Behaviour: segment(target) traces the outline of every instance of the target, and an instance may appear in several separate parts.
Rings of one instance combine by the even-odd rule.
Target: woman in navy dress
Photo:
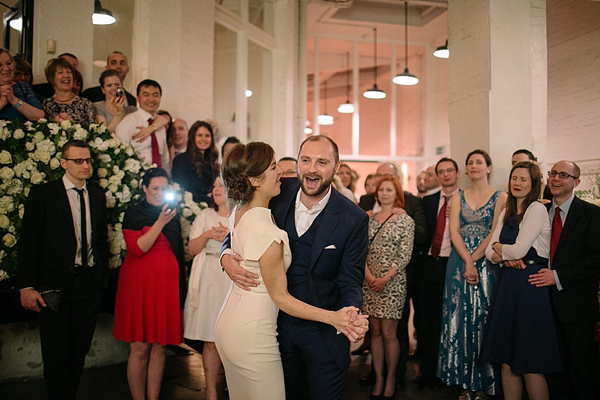
[[[524,161],[516,164],[512,168],[509,182],[510,192],[506,209],[502,211],[500,223],[495,230],[486,251],[486,258],[495,263],[504,262],[491,306],[485,331],[482,353],[482,360],[492,363],[502,364],[502,377],[505,400],[521,399],[523,376],[530,400],[548,399],[548,390],[544,375],[562,370],[552,311],[549,287],[535,287],[528,282],[529,276],[547,267],[551,229],[546,207],[537,201],[541,195],[542,182],[540,169],[535,163]]]

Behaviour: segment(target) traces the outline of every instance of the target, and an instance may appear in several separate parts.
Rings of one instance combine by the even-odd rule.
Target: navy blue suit
[[[296,178],[283,178],[279,195],[271,200],[269,207],[279,228],[287,231],[292,251],[292,263],[287,271],[288,289],[291,295],[313,306],[334,311],[347,306],[361,307],[365,264],[368,248],[368,217],[366,213],[332,187],[329,201],[306,233],[298,238],[295,226],[295,202],[300,186]],[[296,385],[302,378],[301,369],[305,367],[311,400],[342,400],[345,372],[350,364],[349,340],[342,334],[338,334],[332,326],[312,321],[298,319],[280,311],[278,322],[278,337],[284,372],[287,400],[297,399]],[[228,235],[224,242],[223,249],[230,248],[230,239]],[[305,381],[299,383],[306,385]]]

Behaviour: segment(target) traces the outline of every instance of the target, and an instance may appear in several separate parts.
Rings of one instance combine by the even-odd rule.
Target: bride
[[[222,177],[227,189],[227,196],[234,210],[230,219],[231,244],[233,251],[242,257],[241,266],[247,270],[258,275],[260,284],[248,292],[233,284],[217,323],[215,335],[217,348],[224,365],[231,400],[244,399],[278,400],[285,399],[284,378],[276,331],[278,309],[299,318],[330,324],[342,333],[347,334],[350,323],[349,311],[359,311],[354,307],[346,307],[336,311],[324,310],[305,303],[291,296],[287,289],[286,271],[292,261],[287,233],[276,226],[268,208],[269,200],[280,193],[280,179],[282,172],[276,163],[274,151],[269,145],[261,142],[253,142],[246,145],[238,144],[227,155],[222,166]]]

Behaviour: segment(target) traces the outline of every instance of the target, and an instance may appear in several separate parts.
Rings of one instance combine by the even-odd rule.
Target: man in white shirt
[[[549,209],[550,224],[552,228],[550,247],[550,267],[541,269],[538,273],[530,275],[529,282],[537,287],[550,287],[558,339],[565,373],[546,376],[551,399],[575,398],[580,399],[598,399],[600,392],[600,351],[594,339],[594,325],[599,320],[598,281],[600,274],[600,208],[574,196],[574,189],[580,182],[580,168],[572,161],[558,161],[549,172],[548,185],[553,196]]]
[[[166,132],[164,128],[158,128],[153,124],[157,117],[157,112],[160,106],[162,90],[159,84],[155,80],[146,79],[139,83],[137,87],[137,92],[138,110],[124,117],[117,127],[115,133],[117,138],[124,143],[132,145],[138,156],[143,160],[149,164],[154,164],[169,171],[169,151],[166,136]],[[149,126],[154,127],[154,132],[144,140],[140,142],[132,138],[140,128]]]
[[[47,183],[33,186],[28,197],[20,234],[16,285],[20,292],[21,302],[24,308],[38,313],[38,317],[45,383],[49,398],[74,400],[84,366],[84,361],[91,344],[104,290],[108,282],[108,248],[105,197],[102,191],[85,183],[92,171],[90,150],[85,142],[74,140],[63,145],[60,163],[65,172],[63,178]]]
[[[427,223],[428,239],[424,245],[418,247],[418,266],[415,271],[415,293],[413,300],[415,311],[415,322],[418,338],[418,346],[422,354],[420,373],[414,381],[420,389],[424,389],[427,385],[434,390],[440,390],[443,386],[442,382],[435,376],[439,341],[440,336],[446,264],[451,251],[451,244],[449,228],[449,222],[450,200],[454,194],[458,192],[458,178],[460,173],[456,162],[449,158],[441,158],[434,168],[437,174],[436,178],[441,184],[441,189],[435,193],[424,197],[422,203]]]

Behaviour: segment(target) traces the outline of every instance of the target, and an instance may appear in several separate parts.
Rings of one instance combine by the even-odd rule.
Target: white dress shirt
[[[65,174],[62,179],[65,187],[71,211],[77,244],[76,248],[75,265],[81,266],[81,206],[79,193],[75,190],[76,187]],[[86,184],[81,188],[84,190],[84,194],[86,214],[86,230],[88,241],[87,239],[88,266],[93,266],[94,264],[92,249],[92,227],[90,209],[89,195]]]
[[[148,119],[152,118],[155,120],[157,116],[153,116],[145,110],[138,108],[138,110],[124,117],[117,127],[115,133],[116,137],[124,143],[132,145],[138,156],[149,164],[152,164],[152,141],[151,136],[147,137],[144,141],[138,142],[130,138],[139,131],[138,126],[149,126]],[[159,151],[163,168],[170,172],[169,151],[166,138],[166,130],[162,128],[155,131]]]
[[[310,227],[314,221],[325,207],[330,199],[332,187],[330,186],[326,195],[309,210],[301,201],[300,198],[302,191],[301,187],[298,191],[295,204],[295,220],[296,230],[299,237],[303,235]]]

